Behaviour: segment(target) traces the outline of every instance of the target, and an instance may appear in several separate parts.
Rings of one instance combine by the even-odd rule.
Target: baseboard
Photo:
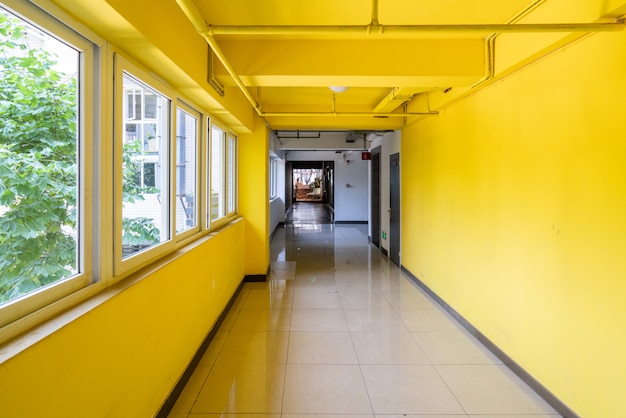
[[[385,257],[388,257],[388,250],[385,248],[381,246],[380,249],[382,253]]]
[[[245,283],[266,282],[267,280],[267,274],[260,274],[256,275],[247,275],[243,278]]]
[[[368,224],[368,221],[334,221],[335,224]]]
[[[246,281],[244,279],[240,284],[231,298],[223,311],[218,318],[216,322],[209,332],[175,386],[172,390],[155,417],[156,418],[167,418],[179,397],[206,351],[214,337],[241,291]]]
[[[510,369],[561,415],[565,418],[581,418],[564,403],[544,386],[491,341],[468,321],[457,312],[417,277],[403,266],[401,266],[401,270],[465,328]]]
[[[279,222],[270,235],[269,239],[270,243],[272,241],[274,236],[278,229],[283,228],[284,228],[285,224],[284,222]]]

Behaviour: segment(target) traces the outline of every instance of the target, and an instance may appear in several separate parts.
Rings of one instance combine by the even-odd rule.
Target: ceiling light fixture
[[[348,90],[350,88],[346,86],[329,86],[329,89],[336,93],[342,93]]]

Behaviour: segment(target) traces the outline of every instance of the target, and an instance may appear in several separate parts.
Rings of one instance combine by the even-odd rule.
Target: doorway
[[[389,257],[391,261],[400,266],[400,242],[401,244],[400,234],[400,157],[399,152],[394,154],[390,155],[390,207],[389,211],[390,221],[390,231],[389,236],[390,240]]]
[[[371,161],[371,211],[370,209],[371,217],[371,243],[380,249],[380,235],[381,223],[380,214],[381,210],[380,191],[380,146],[372,150]]]
[[[286,194],[289,206],[297,202],[305,202],[329,204],[332,208],[334,193],[334,161],[290,161],[286,166],[287,171],[286,176],[288,180],[285,182],[287,187]]]

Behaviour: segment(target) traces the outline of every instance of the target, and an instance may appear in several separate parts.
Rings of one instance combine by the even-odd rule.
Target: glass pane
[[[78,81],[80,53],[39,28],[33,26],[0,8],[0,118],[0,305],[43,287],[73,276],[80,271],[79,260],[79,212],[80,199],[78,137],[79,128],[78,111],[79,106]]]
[[[211,181],[210,202],[209,200],[210,214],[210,220],[215,220],[225,216],[225,200],[224,152],[225,132],[213,125],[211,139]]]
[[[126,258],[140,251],[170,239],[169,232],[169,152],[168,144],[169,132],[169,116],[170,100],[129,75],[124,73],[123,81],[124,97],[129,98],[123,102],[124,128],[125,133],[122,154],[122,257]],[[127,107],[134,106],[134,112]],[[145,106],[136,105],[144,102]]]
[[[227,187],[228,205],[227,212],[231,213],[235,211],[235,138],[228,136],[228,147],[227,164],[228,170],[227,183]]]
[[[177,109],[177,129],[176,148],[177,152],[176,157],[176,232],[181,232],[197,226],[197,202],[196,198],[197,182],[197,152],[198,122],[197,118],[180,109]]]

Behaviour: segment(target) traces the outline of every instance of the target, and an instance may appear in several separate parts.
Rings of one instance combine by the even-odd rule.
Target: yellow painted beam
[[[446,76],[481,76],[484,72],[484,41],[480,39],[476,40],[454,40],[448,39],[426,40],[400,40],[396,41],[374,40],[300,40],[296,41],[284,40],[266,40],[219,40],[220,47],[238,74],[242,76],[329,76],[384,77],[409,76],[413,77]],[[217,75],[225,75],[224,69],[216,68]]]

